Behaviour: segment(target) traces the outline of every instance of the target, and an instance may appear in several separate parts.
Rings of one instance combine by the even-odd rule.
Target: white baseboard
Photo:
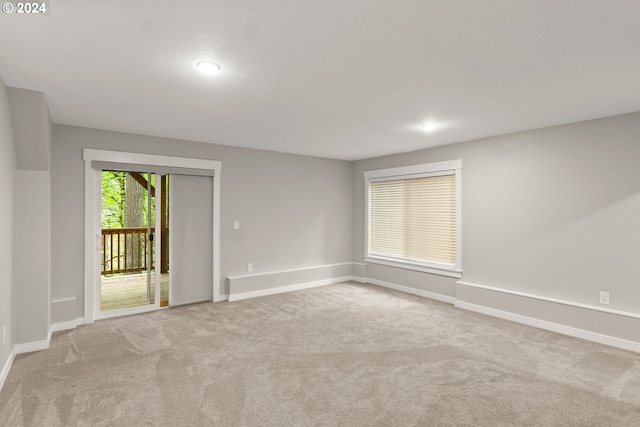
[[[603,344],[636,352],[640,352],[640,343],[584,330],[564,325],[529,317],[474,304],[456,300],[455,307],[464,309],[495,317],[515,322],[562,334]]]
[[[185,305],[194,304],[204,302],[223,302],[228,300],[229,296],[230,295],[224,294],[219,295],[219,300],[215,301],[209,300],[195,300],[177,303],[170,303],[169,308],[173,307],[177,307]]]
[[[640,319],[640,314],[634,313],[602,307],[565,300],[527,293],[489,286],[463,281],[456,281],[456,284],[487,291],[496,292],[521,297],[557,304],[584,309],[633,318]]]
[[[228,276],[227,278],[230,280],[235,280],[244,278],[261,277],[259,276],[275,275],[303,271],[321,269],[321,268],[336,267],[356,264],[352,262],[341,263],[324,265],[313,266],[298,268],[282,270],[254,273]]]
[[[204,300],[193,300],[176,303],[170,303],[169,308],[176,307],[184,306],[187,305],[200,303],[207,302],[212,302],[212,300],[210,299],[206,299]]]
[[[220,302],[228,301],[229,294],[220,294],[217,298],[217,300],[215,297],[211,300],[210,301],[215,303]]]
[[[376,279],[367,278],[365,283],[368,283],[414,295],[432,299],[447,303],[452,304],[456,301],[454,297],[444,295],[400,285]]]
[[[64,322],[60,322],[51,324],[50,329],[51,332],[55,332],[73,329],[77,328],[80,325],[84,324],[84,319],[85,318],[81,317],[74,320]]]
[[[351,280],[354,281],[365,284],[368,283],[368,279],[364,277],[352,276],[351,275]]]
[[[0,373],[0,391],[1,391],[7,378],[16,354],[14,349],[10,354],[7,360],[4,365],[2,370]]]
[[[50,346],[52,332],[50,331],[46,340],[36,341],[26,343],[16,344],[14,346],[14,352],[16,355],[19,354],[48,349]]]
[[[317,281],[272,288],[256,291],[233,294],[229,294],[229,301],[231,302],[245,299],[258,297],[288,292],[305,289],[344,282],[352,280],[352,276],[337,277],[339,278],[326,279]]]

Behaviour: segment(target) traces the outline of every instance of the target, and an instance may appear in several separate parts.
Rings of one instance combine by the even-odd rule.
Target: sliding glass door
[[[102,170],[101,175],[101,262],[99,298],[99,317],[109,317],[137,311],[145,307],[150,308],[168,305],[169,282],[168,219],[168,176],[135,171]]]

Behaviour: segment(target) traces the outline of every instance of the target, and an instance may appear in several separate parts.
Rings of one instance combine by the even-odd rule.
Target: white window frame
[[[462,253],[461,249],[462,235],[461,213],[462,209],[462,159],[401,167],[367,171],[364,172],[365,186],[365,253],[363,258],[366,262],[376,264],[458,278],[462,278]],[[376,182],[391,181],[436,176],[449,175],[455,175],[456,189],[456,220],[455,265],[444,264],[432,262],[423,262],[370,254],[369,245],[369,221],[370,203],[369,198],[370,184]]]

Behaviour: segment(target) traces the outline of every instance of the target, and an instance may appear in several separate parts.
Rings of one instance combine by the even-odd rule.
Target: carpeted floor
[[[125,426],[161,425],[166,426],[306,426],[515,425],[640,426],[640,355],[453,308],[447,304],[368,285],[347,283],[230,303],[204,303],[135,316],[106,320],[54,335],[50,350],[17,356],[0,397],[0,426],[110,425]]]

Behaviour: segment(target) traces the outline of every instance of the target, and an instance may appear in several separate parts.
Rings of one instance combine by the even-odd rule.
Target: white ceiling
[[[54,123],[342,159],[360,159],[640,110],[640,1],[636,0],[258,0],[51,0],[51,16],[0,14],[0,75],[7,86],[43,91]],[[223,70],[216,76],[204,76],[193,65],[203,58],[221,63]],[[426,120],[439,122],[437,130],[426,134],[420,126]]]

